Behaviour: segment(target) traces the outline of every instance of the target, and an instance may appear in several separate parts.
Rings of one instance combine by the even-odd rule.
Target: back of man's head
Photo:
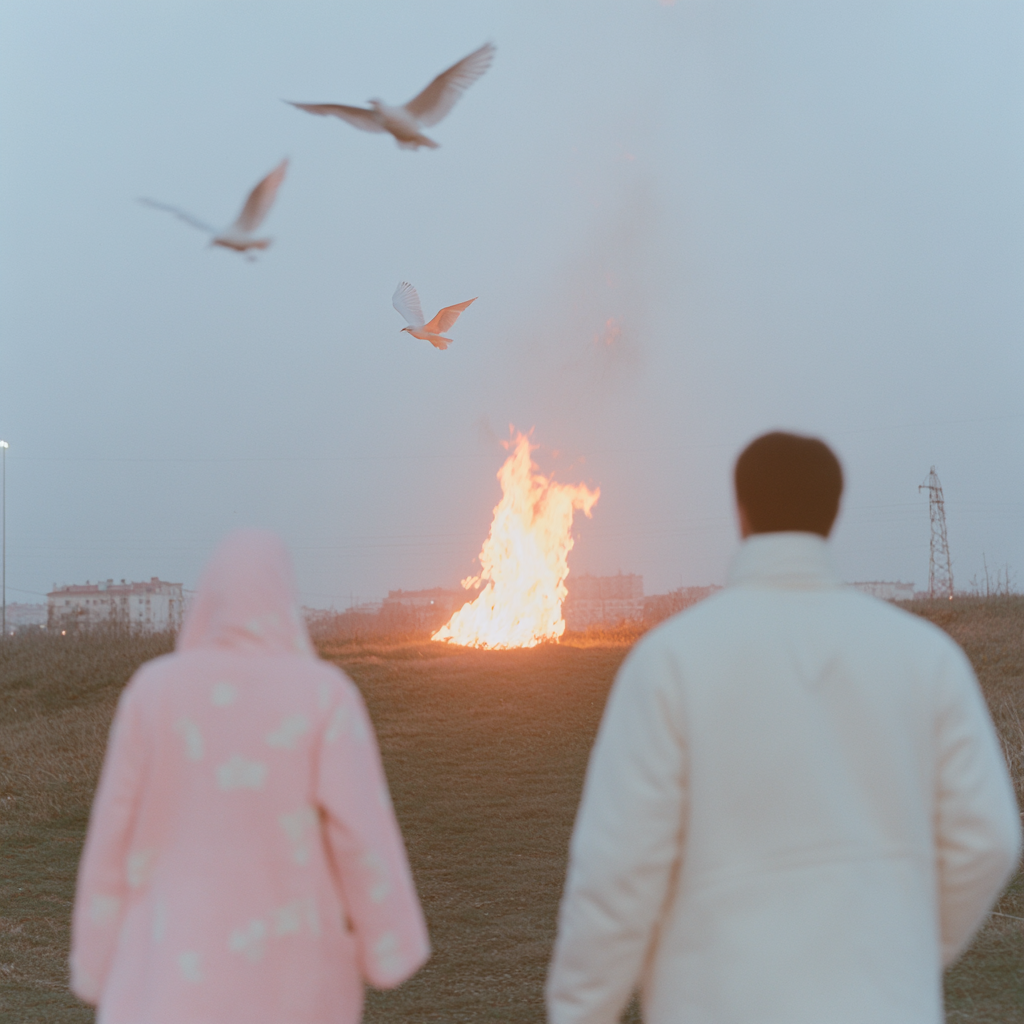
[[[737,501],[744,513],[749,531],[754,534],[787,531],[813,532],[827,538],[836,517],[843,485],[842,470],[836,457],[826,444],[819,439],[782,432],[771,432],[752,441],[737,459],[734,475]]]

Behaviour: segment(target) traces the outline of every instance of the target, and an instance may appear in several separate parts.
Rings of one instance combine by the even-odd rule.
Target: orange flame
[[[601,490],[556,483],[538,473],[529,453],[535,448],[524,435],[520,434],[505,445],[514,449],[497,474],[503,493],[479,557],[481,574],[461,581],[466,589],[484,584],[481,594],[454,613],[448,623],[432,635],[432,640],[492,649],[532,647],[546,640],[557,640],[566,630],[560,607],[568,592],[564,584],[568,572],[567,557],[574,544],[571,529],[574,509],[581,509],[588,518]]]

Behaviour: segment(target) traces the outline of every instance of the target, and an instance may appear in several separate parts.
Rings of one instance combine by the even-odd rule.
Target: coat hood
[[[197,593],[188,610],[176,647],[180,651],[208,648],[235,650],[242,653],[291,654],[314,655],[307,631],[296,604],[292,569],[285,545],[274,533],[248,528],[232,533],[220,544],[204,570]]]

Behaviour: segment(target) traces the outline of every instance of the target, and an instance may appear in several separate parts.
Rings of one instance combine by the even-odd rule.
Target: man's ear
[[[751,526],[745,508],[738,501],[736,506],[738,518],[740,534],[742,539],[745,539],[752,535],[754,531]]]

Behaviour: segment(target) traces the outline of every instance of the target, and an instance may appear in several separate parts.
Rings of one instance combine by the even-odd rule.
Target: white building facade
[[[153,576],[149,582],[106,581],[57,587],[47,595],[47,629],[61,631],[84,629],[102,625],[117,624],[142,631],[153,632],[179,629],[183,618],[184,604],[183,586],[179,583],[168,583]]]
[[[583,574],[576,576],[570,575],[566,582],[568,593],[562,609],[567,628],[571,630],[582,630],[595,625],[614,626],[629,622],[642,622],[644,615],[643,579],[641,575],[619,573],[615,576],[599,577]]]
[[[5,609],[5,620],[8,633],[13,633],[21,630],[44,627],[47,620],[47,606],[43,604],[9,603]]]
[[[850,585],[863,592],[880,599],[891,601],[908,601],[913,600],[915,595],[914,584],[895,581],[866,581],[864,582],[855,582]]]

